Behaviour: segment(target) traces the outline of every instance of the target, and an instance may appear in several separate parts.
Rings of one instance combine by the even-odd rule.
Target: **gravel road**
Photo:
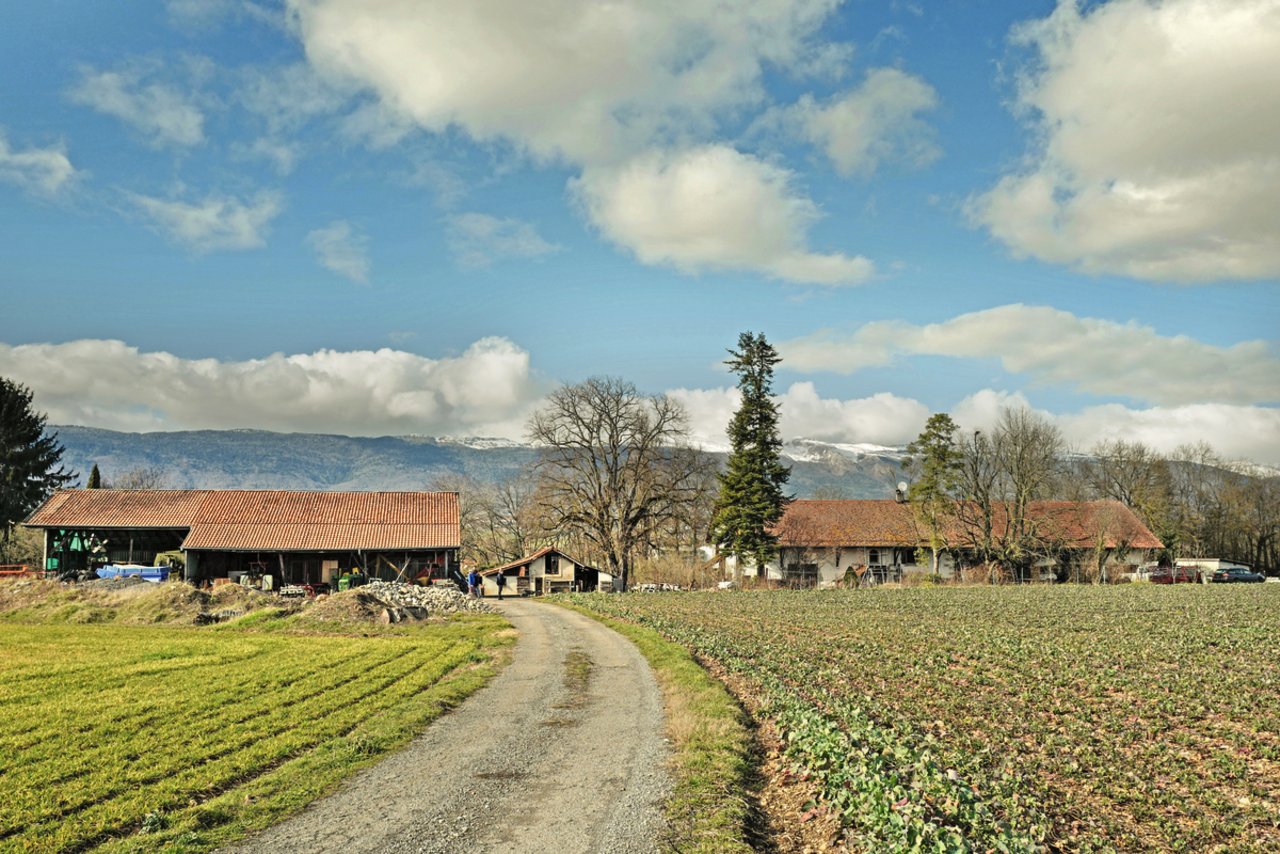
[[[512,661],[491,683],[396,754],[356,775],[334,794],[310,805],[305,811],[227,850],[238,852],[623,852],[658,852],[663,834],[661,803],[668,786],[661,696],[646,662],[630,642],[591,619],[546,603],[509,599],[501,603],[492,600],[520,632]]]

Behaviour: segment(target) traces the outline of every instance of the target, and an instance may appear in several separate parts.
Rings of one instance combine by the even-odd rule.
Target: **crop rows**
[[[1009,588],[660,594],[580,598],[589,607],[648,625],[721,665],[767,700],[762,713],[779,721],[791,760],[814,776],[854,838],[871,850],[1169,850],[1280,850],[1280,672],[1274,642],[1280,634],[1280,590],[1270,584],[1247,588]]]
[[[455,626],[428,627],[411,635],[363,638],[94,626],[0,626],[0,643],[7,652],[0,664],[0,778],[6,782],[0,805],[0,847],[33,850],[83,850],[148,829],[148,823],[177,823],[212,799],[233,800],[236,792],[319,751],[347,751],[353,763],[380,745],[362,743],[362,726],[384,714],[396,715],[458,666],[483,658],[484,632]]]

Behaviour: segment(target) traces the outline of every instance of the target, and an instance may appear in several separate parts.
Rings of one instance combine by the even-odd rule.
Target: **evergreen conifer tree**
[[[724,553],[762,567],[777,554],[776,539],[767,529],[780,519],[789,497],[783,492],[791,470],[781,463],[781,440],[778,427],[778,407],[772,396],[773,368],[781,359],[762,334],[744,332],[739,336],[738,349],[729,351],[731,358],[724,363],[737,375],[742,400],[728,427],[731,449],[725,470],[720,476],[720,490],[712,525],[712,539]]]
[[[86,486],[89,489],[97,489],[101,488],[101,477],[99,469],[96,462],[92,467]]]
[[[66,471],[59,463],[64,449],[57,441],[56,435],[45,435],[45,417],[31,408],[32,392],[24,386],[0,376],[0,542],[7,542],[13,525],[21,521],[56,489],[66,485],[76,476]]]
[[[947,545],[945,529],[955,507],[955,495],[958,489],[963,455],[957,444],[958,427],[947,413],[936,413],[929,418],[924,430],[906,449],[907,455],[902,464],[913,480],[908,489],[906,497],[911,502],[916,515],[928,533],[928,543],[931,556],[931,573],[938,574],[940,566],[940,553]]]

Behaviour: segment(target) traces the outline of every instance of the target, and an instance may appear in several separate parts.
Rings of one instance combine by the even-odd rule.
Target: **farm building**
[[[614,581],[609,573],[579,562],[556,547],[546,547],[516,561],[481,572],[485,596],[497,596],[496,576],[501,573],[506,579],[504,594],[521,595],[539,595],[556,592],[610,590]]]
[[[791,502],[773,531],[778,537],[779,559],[766,566],[765,578],[792,586],[828,586],[844,581],[849,574],[870,573],[875,580],[900,580],[905,572],[929,572],[928,557],[918,563],[928,544],[927,530],[920,524],[910,504],[893,500],[799,500]],[[1050,546],[1055,557],[1042,559],[1039,564],[1046,573],[1064,574],[1077,562],[1091,560],[1102,550],[1109,564],[1122,570],[1142,565],[1162,544],[1128,507],[1114,501],[1071,502],[1048,501],[1032,503],[1027,514],[1044,542]],[[963,531],[953,521],[942,535],[948,544],[940,563],[940,574],[945,578],[953,577],[958,566],[976,562]],[[754,566],[743,569],[744,577],[758,576]],[[998,516],[993,521],[998,534],[1003,521]]]
[[[331,584],[340,573],[356,568],[370,577],[407,580],[446,577],[456,574],[461,536],[458,495],[450,492],[312,492],[269,490],[153,490],[71,489],[55,492],[24,524],[44,532],[44,568],[60,572],[81,570],[103,562],[153,564],[166,553],[181,552],[188,581],[203,581],[246,574],[272,577],[275,584]]]

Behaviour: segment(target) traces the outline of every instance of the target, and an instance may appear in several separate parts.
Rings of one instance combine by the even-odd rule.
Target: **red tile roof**
[[[202,490],[156,490],[70,489],[57,491],[29,518],[26,524],[38,527],[127,528],[166,528],[177,529],[190,527],[208,493]]]
[[[461,540],[457,493],[403,492],[314,492],[267,490],[100,490],[59,490],[25,524],[36,527],[95,528],[189,528],[183,549],[242,551],[292,551],[405,550],[458,548]]]
[[[927,541],[927,531],[917,521],[910,504],[889,500],[798,500],[791,502],[773,530],[783,547],[918,547]],[[1096,536],[1101,535],[1109,549],[1124,541],[1134,549],[1157,549],[1163,546],[1130,509],[1115,501],[1070,502],[1066,501],[1032,502],[1027,515],[1036,521],[1046,533],[1070,547],[1083,548],[1094,546]],[[946,539],[956,545],[964,541],[959,529],[954,523],[943,533]],[[996,508],[995,526],[998,532],[1004,524],[1002,508]]]

